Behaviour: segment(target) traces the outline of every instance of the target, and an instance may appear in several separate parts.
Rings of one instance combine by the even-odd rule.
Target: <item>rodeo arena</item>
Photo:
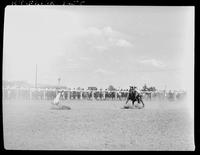
[[[138,88],[134,86],[128,86],[127,89],[99,89],[95,87],[72,89],[65,87],[48,88],[40,87],[13,87],[3,86],[3,106],[4,128],[4,144],[5,149],[25,150],[194,150],[193,126],[192,116],[189,115],[185,101],[187,97],[187,92],[182,90],[180,91],[155,90],[151,91]],[[131,99],[131,92],[133,97]]]

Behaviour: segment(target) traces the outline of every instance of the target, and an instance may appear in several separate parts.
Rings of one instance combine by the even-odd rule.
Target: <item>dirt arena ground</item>
[[[194,150],[194,127],[193,115],[189,111],[186,103],[178,102],[159,102],[155,101],[149,102],[145,101],[145,108],[141,109],[122,109],[125,102],[117,101],[64,101],[62,104],[70,106],[72,110],[60,110],[52,109],[52,106],[49,101],[3,101],[3,113],[4,145],[5,149],[26,150]]]

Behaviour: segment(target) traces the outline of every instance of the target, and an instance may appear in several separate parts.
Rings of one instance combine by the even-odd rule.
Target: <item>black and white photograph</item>
[[[3,36],[3,82],[2,86],[3,140],[5,150],[85,150],[150,151],[195,151],[194,130],[194,22],[195,10],[194,6],[138,6],[68,5],[8,5],[5,9]]]

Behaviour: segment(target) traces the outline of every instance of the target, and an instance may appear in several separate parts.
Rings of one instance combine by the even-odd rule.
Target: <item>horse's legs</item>
[[[137,100],[140,105],[140,99],[138,98]]]
[[[145,106],[142,99],[141,100],[141,101],[143,105],[143,108]]]
[[[130,99],[127,99],[125,104],[127,104],[129,100]]]
[[[134,102],[137,100],[132,100],[132,106],[134,106]]]

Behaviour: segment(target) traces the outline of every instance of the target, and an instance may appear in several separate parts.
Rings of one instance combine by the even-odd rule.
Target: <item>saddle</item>
[[[140,94],[138,92],[134,91],[135,92],[129,92],[129,99],[132,100],[138,100],[140,98]]]

